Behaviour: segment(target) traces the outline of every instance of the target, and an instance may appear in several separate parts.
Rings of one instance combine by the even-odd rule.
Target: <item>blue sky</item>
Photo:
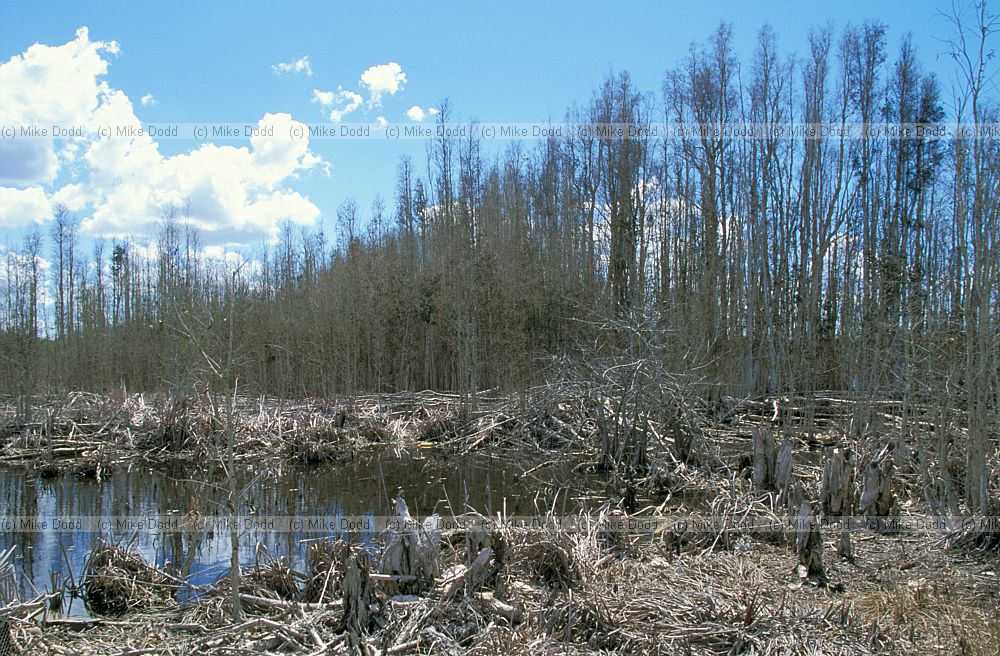
[[[126,98],[139,122],[256,122],[266,114],[289,114],[292,121],[323,122],[337,105],[322,105],[314,91],[358,93],[362,104],[343,120],[408,122],[407,110],[416,105],[426,113],[447,96],[457,117],[492,122],[530,122],[562,119],[569,105],[586,102],[607,71],[628,69],[639,87],[658,94],[665,70],[683,60],[691,41],[703,41],[722,20],[733,24],[738,52],[751,53],[758,28],[768,22],[775,28],[783,54],[804,53],[808,28],[830,22],[836,29],[871,17],[887,23],[891,62],[903,32],[912,31],[923,65],[944,79],[946,92],[953,67],[939,39],[950,35],[948,24],[936,14],[943,2],[847,2],[835,3],[651,2],[610,9],[609,3],[356,3],[307,3],[267,4],[171,2],[138,7],[130,3],[2,3],[0,10],[0,71],[0,119],[23,116],[44,120],[47,106],[61,102],[54,86],[89,79],[76,101],[85,104],[95,88],[114,115],[128,114]],[[212,241],[251,244],[265,238],[286,206],[300,224],[323,222],[331,229],[338,204],[352,196],[366,211],[377,193],[391,206],[395,171],[401,154],[411,154],[422,172],[424,147],[422,142],[311,141],[306,152],[282,144],[277,163],[265,164],[261,144],[229,143],[218,150],[178,139],[137,144],[129,155],[79,144],[68,151],[58,140],[52,144],[47,172],[3,174],[18,165],[13,159],[41,154],[15,149],[0,152],[9,162],[0,165],[0,243],[14,244],[33,222],[44,222],[45,205],[68,200],[90,235],[148,231],[151,203],[142,194],[172,197],[156,186],[174,184],[207,207],[202,218]],[[55,48],[76,41],[78,54],[52,51],[42,58],[47,68],[9,65],[36,43]],[[361,83],[365,71],[391,64],[399,67],[375,69],[373,87]],[[274,67],[307,59],[309,65],[282,72]],[[380,106],[370,106],[374,89],[382,89]],[[212,230],[213,222],[232,223],[231,229]],[[121,91],[114,101],[100,94]],[[102,166],[101,157],[122,159]],[[230,217],[242,211],[253,219]],[[107,71],[94,72],[103,59]],[[76,30],[87,27],[85,41]]]

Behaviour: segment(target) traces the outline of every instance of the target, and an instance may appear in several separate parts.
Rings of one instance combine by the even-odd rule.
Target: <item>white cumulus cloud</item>
[[[321,105],[328,113],[329,119],[334,122],[341,122],[345,116],[358,109],[362,103],[362,97],[357,93],[338,87],[337,91],[324,91],[316,89],[313,90],[313,101]]]
[[[147,93],[140,98],[140,103],[144,106],[152,106],[158,103],[153,94]]]
[[[313,89],[313,96],[312,100],[324,106],[332,105],[336,97],[334,92],[330,91],[322,91],[318,89]]]
[[[0,65],[0,84],[5,99],[0,105],[0,124],[84,125],[84,135],[53,139],[18,139],[0,142],[0,226],[22,226],[49,219],[54,203],[62,203],[82,215],[82,230],[95,234],[139,236],[151,232],[169,207],[189,207],[188,219],[203,230],[205,243],[252,243],[275,237],[280,221],[310,224],[317,220],[320,208],[287,185],[301,174],[326,164],[309,149],[309,138],[292,139],[293,127],[304,127],[287,114],[264,114],[257,126],[271,128],[270,136],[252,136],[244,146],[206,144],[168,158],[160,152],[158,143],[146,133],[102,140],[87,135],[86,126],[141,127],[130,98],[103,79],[109,70],[106,56],[119,52],[115,42],[91,42],[86,28],[79,29],[74,40],[60,46],[35,45]]]
[[[0,226],[9,227],[18,227],[27,225],[31,223],[41,223],[51,217],[51,209],[49,200],[42,188],[38,186],[34,186],[24,189],[18,189],[7,187],[0,187]]]
[[[119,53],[117,42],[90,41],[87,27],[77,29],[74,40],[60,46],[36,45],[0,64],[0,87],[3,91],[3,100],[0,104],[0,124],[18,126],[87,126],[99,102],[110,90],[106,83],[98,79],[107,73],[108,64],[103,55]],[[0,142],[0,183],[23,188],[54,181],[66,159],[74,154],[73,148],[56,151],[53,139],[33,137]]]
[[[407,110],[406,114],[408,118],[413,121],[418,122],[423,121],[426,115],[425,111],[421,107],[414,105]]]
[[[368,92],[369,97],[368,104],[373,107],[380,107],[383,95],[394,95],[401,90],[407,79],[406,75],[399,64],[395,62],[391,62],[384,64],[371,66],[361,74],[360,83]]]
[[[265,114],[257,126],[273,126],[273,137],[251,137],[249,148],[206,144],[186,154],[162,158],[154,144],[140,139],[129,146],[112,152],[88,153],[98,184],[92,187],[101,201],[82,227],[95,233],[126,234],[136,228],[136,217],[152,226],[164,208],[190,206],[190,221],[204,232],[207,240],[239,243],[276,235],[276,224],[285,219],[302,224],[312,224],[319,217],[319,208],[298,193],[282,187],[286,180],[321,163],[320,159],[309,151],[307,139],[292,139],[290,129],[296,122],[287,114]],[[115,139],[100,144],[113,144]]]
[[[283,62],[272,65],[272,70],[276,75],[299,74],[305,74],[308,78],[314,74],[310,64],[308,55],[307,55],[291,62]]]

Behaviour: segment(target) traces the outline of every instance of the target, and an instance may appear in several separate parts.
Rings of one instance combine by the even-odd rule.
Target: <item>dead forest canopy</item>
[[[211,387],[291,397],[340,394],[355,391],[519,389],[558,374],[560,361],[607,357],[650,358],[666,370],[738,396],[835,389],[873,396],[929,399],[969,413],[971,432],[985,432],[995,419],[998,397],[1000,154],[997,139],[743,139],[712,135],[664,140],[640,133],[621,140],[578,135],[510,145],[497,154],[475,139],[437,138],[427,142],[425,163],[402,158],[391,199],[364,210],[348,200],[336,210],[335,233],[285,224],[273,242],[231,259],[206,257],[194,206],[165,208],[159,234],[151,243],[136,237],[83,243],[78,217],[58,206],[53,221],[4,253],[0,274],[0,391],[22,397],[60,389],[181,391]],[[770,28],[760,29],[754,53],[735,55],[732,27],[723,25],[668,70],[658,91],[640,90],[625,71],[606,75],[589,100],[569,109],[566,118],[574,123],[730,122],[928,123],[997,121],[996,85],[989,78],[989,15],[985,26],[957,25],[966,47],[955,59],[957,86],[929,75],[909,37],[890,45],[885,26],[869,22],[839,30],[815,28],[804,53],[784,54]],[[445,102],[437,120],[448,125],[456,114]]]

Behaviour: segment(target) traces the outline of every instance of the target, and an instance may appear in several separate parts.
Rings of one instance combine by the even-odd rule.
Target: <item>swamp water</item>
[[[100,540],[129,545],[149,562],[183,572],[189,587],[179,591],[180,602],[198,597],[200,587],[214,583],[228,568],[231,548],[228,530],[195,531],[146,529],[125,531],[98,531],[54,526],[77,517],[184,516],[194,512],[203,518],[228,518],[228,496],[224,481],[207,482],[186,478],[184,472],[165,473],[135,469],[107,474],[100,480],[82,479],[67,473],[47,478],[17,470],[0,470],[0,551],[17,546],[14,562],[21,594],[27,597],[52,590],[53,583],[80,584],[89,552]],[[401,490],[413,516],[424,517],[436,512],[444,518],[461,514],[464,504],[484,513],[528,514],[557,504],[559,510],[572,512],[581,502],[567,486],[521,478],[521,472],[501,458],[446,459],[435,457],[396,457],[384,454],[358,456],[350,463],[309,467],[291,467],[255,477],[253,472],[244,472],[239,517],[301,516],[337,518],[392,515],[396,493]],[[303,570],[309,541],[344,537],[355,543],[369,543],[375,535],[313,530],[270,530],[262,529],[240,530],[241,561],[244,565],[265,564],[272,558],[286,558],[292,568]],[[65,597],[62,613],[82,617],[89,615],[81,599]],[[571,464],[549,468],[547,480],[572,480]],[[24,520],[33,520],[44,529],[24,530]]]

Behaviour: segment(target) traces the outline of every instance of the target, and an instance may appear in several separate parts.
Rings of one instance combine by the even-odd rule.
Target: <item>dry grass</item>
[[[104,615],[119,615],[133,610],[162,605],[171,599],[177,586],[174,580],[163,572],[148,563],[140,555],[129,550],[126,546],[101,543],[90,553],[84,569],[83,587],[88,608],[93,612]]]
[[[313,603],[331,601],[340,597],[344,573],[344,564],[349,546],[343,540],[325,540],[310,544],[307,553],[307,581],[302,593],[303,601]]]

